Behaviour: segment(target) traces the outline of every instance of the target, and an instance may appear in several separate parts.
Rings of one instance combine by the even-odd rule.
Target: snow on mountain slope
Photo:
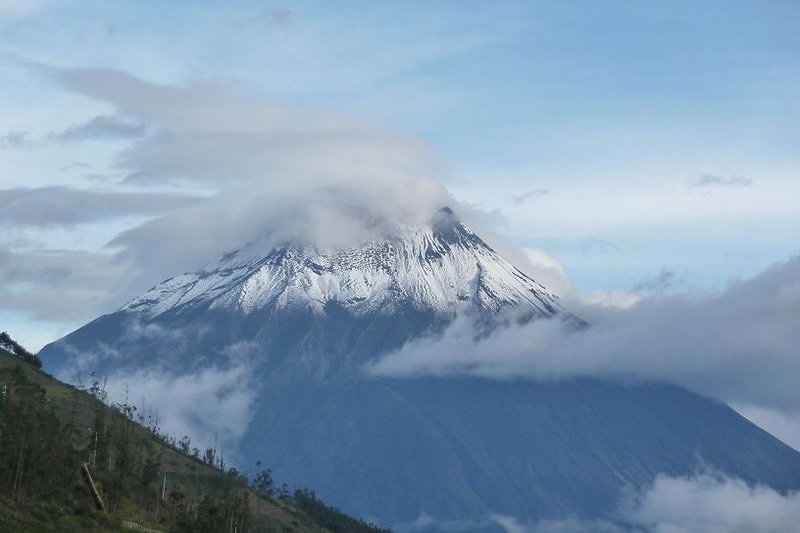
[[[493,313],[512,308],[530,316],[551,317],[562,311],[556,296],[505,260],[445,208],[430,226],[400,228],[394,236],[343,249],[321,249],[309,246],[286,245],[265,250],[256,243],[225,255],[215,264],[204,270],[168,279],[124,306],[122,310],[139,312],[149,319],[170,310],[179,311],[201,305],[250,313],[255,310],[270,308],[306,307],[323,314],[326,306],[335,303],[356,314],[373,313],[390,313],[400,304],[453,316],[460,311],[478,310]]]

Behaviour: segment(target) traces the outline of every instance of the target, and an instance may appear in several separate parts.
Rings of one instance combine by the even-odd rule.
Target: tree
[[[0,370],[0,481],[0,496],[6,496],[18,506],[26,506],[34,495],[37,499],[63,502],[63,493],[60,489],[71,484],[75,472],[74,465],[79,464],[79,453],[75,445],[79,435],[72,424],[61,424],[48,402],[45,402],[45,390],[29,380],[20,366]]]
[[[13,339],[10,336],[7,332],[0,332],[0,347],[15,356],[19,359],[38,368],[42,368],[42,362],[38,356],[28,351]]]
[[[215,466],[215,457],[216,453],[214,447],[209,447],[204,451],[203,461],[211,466]]]
[[[265,495],[271,497],[274,492],[274,483],[272,477],[272,473],[271,469],[263,469],[261,461],[256,461],[256,474],[253,480],[253,486],[256,490]]]
[[[188,435],[184,435],[178,442],[178,448],[183,454],[189,455],[191,447],[191,440]]]

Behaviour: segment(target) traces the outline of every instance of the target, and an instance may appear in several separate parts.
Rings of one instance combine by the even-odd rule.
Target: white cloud
[[[526,529],[524,525],[520,524],[514,517],[500,514],[494,514],[490,516],[490,520],[500,526],[507,533],[525,533]]]
[[[313,243],[335,245],[370,238],[393,229],[394,224],[427,222],[437,210],[448,203],[448,195],[437,179],[443,172],[433,150],[422,141],[390,132],[359,118],[331,112],[274,103],[205,84],[194,84],[184,87],[154,84],[112,69],[67,69],[19,61],[68,89],[113,105],[119,115],[129,118],[153,133],[129,144],[118,156],[119,171],[126,175],[126,183],[143,187],[168,184],[215,193],[194,207],[142,224],[118,236],[111,244],[124,248],[126,256],[141,266],[149,281],[202,265],[222,253],[268,233],[275,240],[302,239]],[[183,248],[167,245],[175,242],[194,243]],[[153,247],[164,252],[154,258]]]
[[[596,519],[567,518],[541,520],[534,523],[525,523],[512,516],[495,513],[481,519],[469,521],[439,521],[428,515],[422,515],[415,523],[403,525],[407,530],[435,528],[444,531],[466,531],[486,528],[492,525],[498,526],[507,533],[770,533],[794,532],[800,522],[800,492],[782,494],[766,486],[749,485],[740,479],[728,477],[711,471],[705,471],[683,477],[672,477],[660,473],[650,485],[637,490],[631,488],[623,493],[614,512],[606,518]]]
[[[580,292],[568,280],[564,264],[540,248],[526,247],[521,249],[519,253],[508,254],[508,250],[503,250],[503,255],[514,261],[515,265],[549,289],[565,298]]]
[[[117,401],[121,400],[128,389],[136,394],[129,401],[140,408],[144,405],[158,406],[158,413],[162,429],[178,438],[187,434],[198,447],[211,445],[217,432],[222,449],[233,453],[248,427],[253,415],[253,403],[257,394],[249,382],[250,368],[245,364],[228,368],[210,368],[184,375],[173,375],[155,370],[149,370],[108,376],[107,384],[111,397]]]
[[[561,274],[565,274],[564,264],[548,254],[542,249],[529,247],[522,249],[533,266],[549,269],[553,270]]]
[[[570,309],[580,309],[584,311],[594,312],[594,308],[629,308],[643,299],[649,285],[657,281],[662,274],[654,280],[648,280],[639,284],[634,290],[604,290],[588,291],[582,290],[571,283],[564,263],[551,255],[543,249],[532,247],[524,247],[520,249],[515,249],[505,244],[502,240],[489,233],[492,246],[499,249],[500,253],[524,272],[560,296],[566,307]]]
[[[581,297],[585,303],[593,306],[597,306],[605,308],[614,308],[629,309],[642,300],[643,295],[637,292],[622,290],[613,290],[609,291],[592,291],[586,294]]]
[[[749,486],[742,480],[720,476],[712,473],[706,473],[695,476],[675,478],[659,475],[649,489],[624,501],[622,507],[624,517],[645,530],[655,533],[772,533],[781,533],[796,530],[800,521],[800,493],[782,494],[766,486]]]
[[[653,483],[639,491],[630,491],[622,497],[615,517],[604,520],[567,519],[555,520],[544,520],[528,527],[521,526],[512,519],[506,519],[512,526],[505,529],[510,533],[524,532],[535,533],[778,533],[795,531],[800,523],[800,492],[782,494],[766,486],[750,486],[740,479],[727,477],[710,472],[684,477],[657,476]]]

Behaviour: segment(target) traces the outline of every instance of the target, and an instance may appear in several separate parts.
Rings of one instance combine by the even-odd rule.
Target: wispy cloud
[[[147,131],[145,124],[126,121],[113,115],[100,115],[80,124],[74,124],[61,131],[53,132],[48,135],[48,139],[61,142],[77,142],[91,140],[113,140],[139,138],[144,136]]]
[[[32,143],[30,136],[30,132],[26,131],[15,131],[17,130],[8,132],[0,137],[0,149],[11,149],[22,148],[30,146]]]
[[[273,28],[285,29],[291,25],[296,15],[294,11],[288,7],[284,6],[274,6],[263,9],[256,15],[252,16],[249,20],[263,28],[268,29],[275,29]]]
[[[258,383],[253,380],[254,343],[240,342],[222,349],[194,352],[192,361],[177,362],[166,355],[147,365],[128,361],[124,368],[98,377],[106,383],[111,401],[122,401],[130,391],[134,395],[127,400],[141,408],[147,405],[157,408],[162,429],[177,437],[188,435],[199,447],[211,445],[216,434],[227,454],[236,452],[239,442],[250,426],[254,413],[254,403],[258,394]],[[91,350],[78,350],[68,344],[63,348],[73,356],[57,372],[61,379],[72,381],[84,380],[96,370],[98,361],[107,360],[125,361],[129,354],[129,347],[145,345],[158,346],[161,354],[184,353],[190,339],[199,334],[197,329],[168,328],[152,323],[131,319],[120,328],[118,342],[113,347],[101,342]]]
[[[800,314],[800,257],[776,265],[753,279],[734,283],[723,293],[705,295],[651,295],[626,309],[589,307],[572,309],[592,324],[589,328],[576,332],[556,321],[537,321],[504,329],[476,340],[472,322],[467,319],[458,320],[440,336],[413,341],[368,368],[370,374],[395,376],[468,374],[494,378],[525,377],[537,379],[556,379],[582,375],[607,377],[630,376],[675,383],[732,404],[746,404],[782,410],[800,410],[800,360],[797,356],[800,334],[797,319]]]
[[[517,196],[512,196],[512,202],[516,205],[522,205],[526,203],[530,200],[536,197],[544,196],[549,194],[549,190],[545,188],[541,188],[532,190]]]
[[[653,277],[637,282],[634,286],[634,291],[647,293],[662,292],[673,287],[676,283],[677,275],[675,272],[667,269],[662,269],[658,274]]]
[[[385,130],[359,118],[323,110],[285,105],[233,93],[219,87],[199,83],[184,87],[154,84],[113,69],[68,69],[18,60],[19,64],[40,73],[69,90],[113,104],[118,115],[131,118],[123,124],[100,117],[63,133],[69,139],[106,134],[140,134],[143,127],[154,132],[131,143],[117,157],[118,171],[126,175],[126,184],[141,187],[168,183],[192,189],[213,190],[216,194],[205,202],[146,223],[121,234],[111,243],[126,250],[127,256],[140,264],[149,280],[202,265],[219,254],[270,233],[275,240],[297,239],[310,242],[336,245],[369,238],[392,229],[397,223],[420,223],[427,220],[450,199],[437,178],[442,173],[435,151],[423,142]],[[154,247],[163,251],[156,259],[151,252]],[[167,242],[183,242],[185,247],[169,246]],[[191,238],[202,233],[204,240]]]
[[[89,163],[78,161],[73,162],[58,169],[62,172],[77,172],[84,171],[91,168],[93,166]]]
[[[51,227],[56,226],[69,227],[78,224],[135,215],[161,215],[169,211],[186,207],[197,203],[201,200],[198,196],[153,192],[126,192],[106,190],[89,190],[63,186],[47,186],[49,187],[0,189],[0,222],[6,225],[19,226]]]
[[[580,250],[582,254],[589,254],[594,253],[607,254],[617,252],[621,249],[615,244],[606,240],[598,238],[591,238],[583,240],[580,244]]]
[[[708,174],[704,174],[690,184],[690,188],[704,188],[721,187],[725,188],[748,187],[754,184],[753,180],[747,177],[739,175],[723,176]]]
[[[0,309],[4,309],[45,321],[61,321],[86,320],[97,314],[104,312],[136,272],[131,266],[112,254],[62,250],[46,251],[16,251],[0,248],[0,278],[4,282],[0,289]]]
[[[252,420],[256,392],[250,381],[251,372],[248,366],[244,364],[225,368],[209,368],[186,374],[173,374],[167,371],[155,369],[122,374],[112,374],[108,379],[107,384],[112,397],[119,400],[127,389],[135,390],[134,404],[141,400],[147,405],[157,406],[163,430],[179,438],[187,434],[198,447],[210,446],[214,442],[215,432],[220,439],[219,443],[226,454],[234,452]]]

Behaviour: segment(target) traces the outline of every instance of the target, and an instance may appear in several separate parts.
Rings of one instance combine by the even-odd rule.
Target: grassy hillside
[[[168,531],[197,533],[320,532],[379,532],[383,530],[353,519],[322,503],[309,491],[280,491],[280,496],[273,496],[268,471],[263,471],[258,483],[252,485],[234,469],[225,469],[223,462],[212,457],[206,462],[184,451],[156,430],[143,426],[133,407],[124,405],[108,406],[103,401],[103,392],[96,382],[85,391],[60,382],[20,359],[18,355],[0,348],[0,531],[29,532],[53,532]],[[93,494],[88,477],[82,473],[84,462],[96,487],[103,509]]]

